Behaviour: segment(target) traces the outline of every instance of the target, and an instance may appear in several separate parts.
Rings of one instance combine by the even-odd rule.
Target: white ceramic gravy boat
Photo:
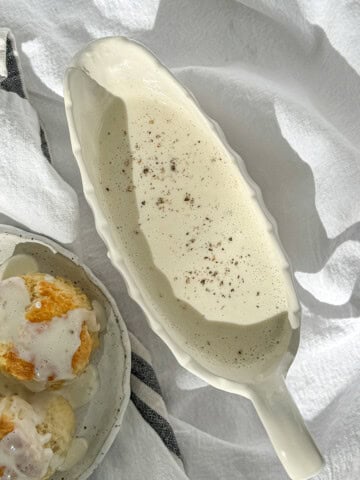
[[[210,384],[220,389],[247,397],[252,401],[279,457],[290,477],[295,480],[310,478],[320,470],[323,464],[322,458],[303,422],[302,418],[285,385],[284,378],[297,350],[299,341],[299,307],[294,290],[292,276],[278,239],[275,222],[266,211],[258,188],[249,177],[242,161],[236,153],[231,150],[218,126],[201,113],[208,123],[209,134],[218,136],[236,161],[242,175],[255,193],[255,201],[260,215],[265,217],[273,248],[278,250],[287,290],[288,315],[292,330],[288,351],[269,369],[242,383],[218,375],[189,355],[180,340],[160,323],[147,295],[146,286],[133,274],[131,260],[127,253],[127,247],[119,241],[116,225],[105,201],[104,187],[101,183],[99,172],[99,134],[113,101],[126,101],[119,86],[118,78],[134,81],[134,75],[143,79],[144,88],[156,89],[161,96],[162,82],[168,96],[175,91],[184,104],[188,103],[199,108],[192,96],[180,85],[166,68],[144,47],[123,37],[111,37],[95,41],[78,53],[66,73],[64,89],[65,104],[73,151],[80,169],[85,196],[94,213],[97,230],[107,246],[110,259],[126,280],[129,294],[143,309],[151,327],[169,347],[181,365]]]

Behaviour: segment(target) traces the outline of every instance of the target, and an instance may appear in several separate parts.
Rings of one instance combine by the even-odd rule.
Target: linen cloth
[[[221,125],[230,144],[243,158],[250,174],[260,187],[267,207],[278,223],[280,236],[294,269],[303,313],[300,349],[288,376],[288,385],[327,462],[317,480],[356,480],[360,474],[360,280],[360,2],[348,0],[94,0],[60,1],[54,0],[1,0],[1,22],[12,29],[17,39],[30,99],[46,128],[55,168],[78,194],[80,207],[79,236],[71,246],[111,290],[129,327],[150,351],[184,461],[186,474],[193,480],[207,479],[282,480],[287,478],[249,401],[207,386],[180,367],[167,348],[149,329],[141,311],[127,295],[123,281],[106,258],[106,250],[95,230],[93,219],[82,194],[79,174],[72,156],[63,105],[62,82],[64,70],[75,52],[93,39],[109,35],[126,35],[143,43],[155,53],[195,95],[206,112]],[[184,478],[184,474],[167,453],[148,424],[137,422],[138,412],[131,406],[126,415],[123,428],[111,451],[91,480]]]
[[[12,47],[14,40],[8,29],[0,28],[0,116],[1,138],[0,187],[0,211],[10,216],[23,224],[31,225],[31,229],[53,236],[59,240],[68,243],[74,240],[77,232],[78,210],[78,200],[75,192],[59,175],[50,165],[50,155],[44,131],[41,127],[36,113],[27,99],[26,90],[22,82],[16,49]],[[44,189],[38,186],[45,185]]]

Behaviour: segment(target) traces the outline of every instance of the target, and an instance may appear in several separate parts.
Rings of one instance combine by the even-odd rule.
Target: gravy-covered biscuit
[[[41,390],[50,386],[54,388],[80,374],[88,365],[91,353],[98,342],[97,332],[99,328],[90,301],[82,290],[63,278],[37,273],[7,279],[0,282],[0,371],[25,383],[30,389]]]

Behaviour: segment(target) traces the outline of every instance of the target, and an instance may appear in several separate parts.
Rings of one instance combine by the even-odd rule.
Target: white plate
[[[79,259],[74,254],[46,238],[4,225],[0,225],[0,265],[14,254],[29,254],[33,256],[39,265],[39,271],[68,278],[77,283],[83,289],[90,299],[99,301],[106,310],[107,322],[106,328],[100,338],[100,347],[92,357],[91,363],[97,367],[100,385],[96,393],[89,403],[75,411],[77,423],[76,435],[86,439],[89,447],[85,457],[69,471],[56,473],[51,479],[56,480],[86,480],[103,459],[113,442],[119,430],[130,397],[130,345],[126,327],[124,322],[113,299],[105,287]]]

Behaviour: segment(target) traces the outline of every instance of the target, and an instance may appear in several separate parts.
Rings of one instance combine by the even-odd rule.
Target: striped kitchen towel
[[[151,426],[174,457],[177,463],[182,467],[180,450],[173,430],[168,420],[167,410],[163,400],[159,383],[151,363],[150,354],[146,349],[134,336],[130,334],[132,350],[131,391],[131,400],[144,420]],[[12,96],[17,95],[22,98],[22,104],[16,105],[26,113],[30,112],[26,108],[32,109],[28,101],[28,97],[24,84],[19,60],[14,39],[9,29],[0,29],[0,91],[7,92]],[[38,148],[42,153],[43,159],[36,164],[36,169],[40,170],[51,162],[51,155],[45,133],[36,116],[26,115],[25,120],[36,119],[35,131],[30,125],[32,135],[37,136]],[[6,118],[2,121],[0,112],[0,128],[3,132],[5,123],[10,123]],[[14,113],[14,108],[8,108],[6,114],[10,118]],[[23,223],[27,224],[16,216],[10,213],[10,217]],[[30,218],[30,228],[34,228]],[[3,210],[0,197],[0,209]],[[29,208],[25,212],[29,216]],[[5,166],[0,165],[0,170]],[[51,166],[51,171],[56,173]],[[50,236],[55,236],[53,231]]]
[[[19,61],[14,38],[9,30],[5,28],[0,28],[0,88],[6,91],[16,93],[22,98],[28,98],[23,82],[20,63]],[[44,130],[41,125],[40,128],[41,150],[49,162],[51,161],[48,144]]]
[[[138,339],[130,333],[130,337],[132,353],[131,382],[131,400],[134,404],[144,419],[157,433],[166,446],[173,455],[177,462],[182,466],[181,455],[179,447],[173,430],[168,420],[167,410],[161,393],[161,389],[155,372],[152,366],[150,354]]]
[[[51,165],[51,156],[45,134],[35,110],[29,102],[22,74],[14,39],[9,29],[0,28],[0,126],[1,130],[0,143],[1,158],[0,165],[0,212],[33,230],[54,238],[63,243],[71,243],[76,239],[79,214],[78,199],[73,189],[65,182]]]

